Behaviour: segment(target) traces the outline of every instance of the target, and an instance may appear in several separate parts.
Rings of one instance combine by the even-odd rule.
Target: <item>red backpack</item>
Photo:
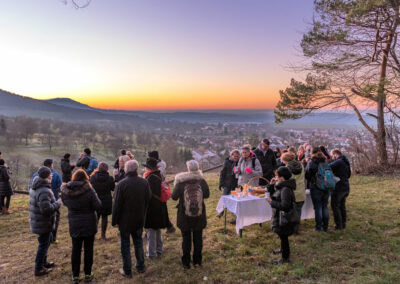
[[[154,175],[149,175],[147,178],[151,177],[149,176],[154,176],[161,180],[161,193],[159,198],[158,196],[153,194],[153,197],[159,200],[164,203],[165,203],[170,199],[172,194],[171,191],[169,183],[166,181],[162,181],[161,178],[156,175],[152,174]]]

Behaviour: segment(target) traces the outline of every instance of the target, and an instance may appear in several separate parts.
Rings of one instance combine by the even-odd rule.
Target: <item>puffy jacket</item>
[[[237,187],[238,183],[238,179],[233,171],[234,167],[238,165],[238,162],[236,162],[232,160],[228,157],[229,158],[226,158],[224,162],[223,167],[220,173],[219,186],[225,188],[225,187],[231,189],[229,190],[233,190]]]
[[[29,192],[30,199],[29,203],[30,221],[30,226],[32,233],[37,234],[44,234],[53,231],[54,225],[55,223],[56,211],[59,210],[60,205],[56,201],[53,193],[51,188],[51,184],[39,177],[36,177],[32,183],[32,187]]]
[[[293,203],[296,202],[294,191],[296,188],[296,182],[294,178],[280,182],[274,185],[269,185],[268,189],[271,195],[272,203],[271,201],[272,213],[271,228],[275,233],[285,235],[292,235],[294,230],[294,224],[289,224],[285,226],[279,226],[280,211],[284,211],[287,212],[293,209]]]
[[[62,180],[60,175],[54,169],[50,168],[52,174],[51,187],[51,188],[56,199],[57,201],[58,199],[59,193],[60,191],[60,187],[62,183]],[[32,177],[29,188],[31,188],[33,184],[34,179],[39,176],[37,172],[35,172]]]
[[[340,157],[331,163],[328,165],[330,165],[335,176],[339,177],[340,181],[336,183],[335,190],[335,191],[340,192],[349,191],[350,189],[349,183],[349,179],[351,176],[351,168],[350,163],[347,158],[348,157],[342,156],[340,156]]]
[[[255,151],[254,149],[254,153],[259,161],[261,165],[262,169],[263,177],[268,178],[266,179],[271,180],[274,175],[274,170],[278,169],[277,168],[277,162],[276,157],[273,151],[274,150],[268,149],[264,155],[264,151],[262,150],[260,144]]]
[[[71,166],[70,161],[71,160],[66,159],[62,159],[61,162],[62,180],[65,184],[66,183],[70,181],[71,181],[72,174],[72,170],[76,167],[75,166]]]
[[[306,197],[305,188],[306,183],[305,178],[305,172],[301,162],[297,161],[298,160],[294,160],[290,162],[289,162],[287,166],[291,171],[293,175],[293,177],[296,181],[296,188],[294,192],[296,200],[296,202],[301,202],[305,201]]]
[[[102,208],[99,212],[100,214],[109,215],[112,213],[112,195],[111,191],[114,191],[115,185],[114,178],[107,173],[109,172],[96,172],[95,174],[90,177],[90,182],[92,186],[96,192],[102,204]]]
[[[84,237],[94,236],[97,232],[97,216],[96,211],[101,210],[101,202],[96,193],[87,181],[72,181],[62,185],[61,189],[62,195],[61,197],[64,204],[68,209],[69,231],[72,238]]]
[[[1,165],[0,168],[0,196],[5,196],[12,195],[13,193],[10,183],[9,179],[10,179],[8,172],[8,170],[5,166]]]
[[[251,179],[258,176],[263,176],[262,168],[260,163],[253,153],[247,158],[245,158],[241,157],[238,163],[238,168],[239,172],[235,174],[237,178],[238,176],[238,185],[241,186],[245,184],[248,184]],[[259,179],[253,179],[249,185],[254,186],[258,186],[259,184]],[[245,170],[250,168],[251,172],[251,173]],[[254,160],[254,168],[253,165],[253,158]]]

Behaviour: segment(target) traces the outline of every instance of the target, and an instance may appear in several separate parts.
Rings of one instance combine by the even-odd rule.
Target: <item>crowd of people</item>
[[[149,152],[146,162],[143,166],[145,170],[142,176],[139,170],[139,164],[130,151],[122,150],[119,158],[115,162],[112,175],[106,162],[98,162],[88,148],[81,153],[77,162],[72,165],[70,153],[66,153],[61,161],[61,175],[54,170],[52,159],[46,159],[41,167],[33,174],[29,187],[30,200],[29,204],[31,232],[38,235],[38,244],[34,270],[36,276],[42,276],[51,272],[55,264],[47,260],[47,253],[51,243],[57,243],[57,232],[60,220],[60,207],[64,205],[68,208],[69,231],[72,241],[72,249],[71,258],[73,283],[79,283],[82,246],[84,253],[84,280],[89,283],[92,279],[93,250],[98,224],[101,223],[101,240],[107,240],[108,216],[112,215],[111,225],[119,230],[121,253],[123,266],[119,271],[123,276],[131,278],[133,274],[130,245],[132,237],[136,260],[136,272],[141,273],[146,272],[145,257],[156,259],[164,253],[161,229],[166,229],[168,234],[176,231],[168,215],[167,201],[169,197],[179,201],[177,207],[177,227],[181,230],[182,240],[182,265],[185,269],[202,267],[203,231],[207,224],[205,200],[210,196],[210,191],[197,162],[193,160],[187,162],[187,171],[176,175],[172,194],[166,179],[166,163],[160,159],[157,151]],[[246,144],[240,149],[232,150],[224,162],[220,175],[219,187],[223,195],[229,195],[232,191],[247,185],[265,189],[267,200],[273,211],[271,223],[272,230],[280,236],[281,248],[273,251],[274,254],[281,254],[281,258],[273,262],[277,264],[289,262],[290,258],[289,235],[299,234],[301,213],[307,194],[311,195],[315,213],[315,230],[329,232],[329,214],[328,203],[330,198],[336,230],[346,229],[346,199],[349,194],[350,163],[338,148],[329,153],[324,146],[312,147],[308,144],[302,145],[297,149],[289,147],[283,150],[272,150],[268,139],[263,139],[256,148]],[[10,182],[10,171],[0,154],[0,200],[3,214],[9,214],[8,210],[12,193]],[[146,253],[144,249],[144,240],[146,244]]]

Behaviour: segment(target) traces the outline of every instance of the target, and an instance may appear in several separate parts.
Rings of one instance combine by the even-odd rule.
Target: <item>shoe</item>
[[[328,228],[324,228],[323,231],[327,233],[329,232]]]
[[[234,219],[235,220],[231,220],[229,223],[233,225],[236,225],[236,220]]]
[[[51,242],[51,244],[55,244],[55,245],[59,244],[59,241],[57,240],[55,240]]]
[[[127,278],[132,278],[132,274],[126,274],[123,268],[120,268],[119,271],[120,274]]]
[[[224,213],[224,211],[223,211],[216,216],[219,218],[223,217]]]
[[[146,272],[146,268],[142,268],[144,269],[137,269],[137,272],[140,274],[142,274]]]
[[[274,260],[273,263],[274,264],[276,265],[288,263],[290,262],[289,259],[276,259],[278,260]]]
[[[191,269],[190,264],[182,264],[183,268],[186,269],[190,269],[190,267]]]
[[[74,284],[78,284],[80,281],[79,276],[75,277],[72,277],[72,283]]]
[[[89,275],[87,275],[86,274],[84,279],[86,283],[91,282],[93,282],[91,281],[95,278],[94,277],[93,273]]]
[[[55,263],[53,262],[48,262],[43,266],[48,269],[51,268],[55,267]]]
[[[194,264],[194,267],[195,269],[199,269],[203,266],[200,264]]]
[[[278,250],[273,250],[273,254],[276,255],[281,254],[281,249],[276,249]]]
[[[172,227],[167,228],[166,232],[167,234],[171,234],[176,232],[176,228],[174,226],[170,226]]]
[[[42,269],[38,271],[35,271],[35,276],[39,277],[42,276],[49,274],[52,270],[53,269],[49,268],[51,269],[45,268]]]

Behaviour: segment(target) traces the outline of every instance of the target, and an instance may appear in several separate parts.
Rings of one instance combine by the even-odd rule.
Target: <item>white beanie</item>
[[[198,162],[194,160],[189,160],[191,161],[187,161],[186,164],[189,172],[195,172],[199,171],[199,166]]]

